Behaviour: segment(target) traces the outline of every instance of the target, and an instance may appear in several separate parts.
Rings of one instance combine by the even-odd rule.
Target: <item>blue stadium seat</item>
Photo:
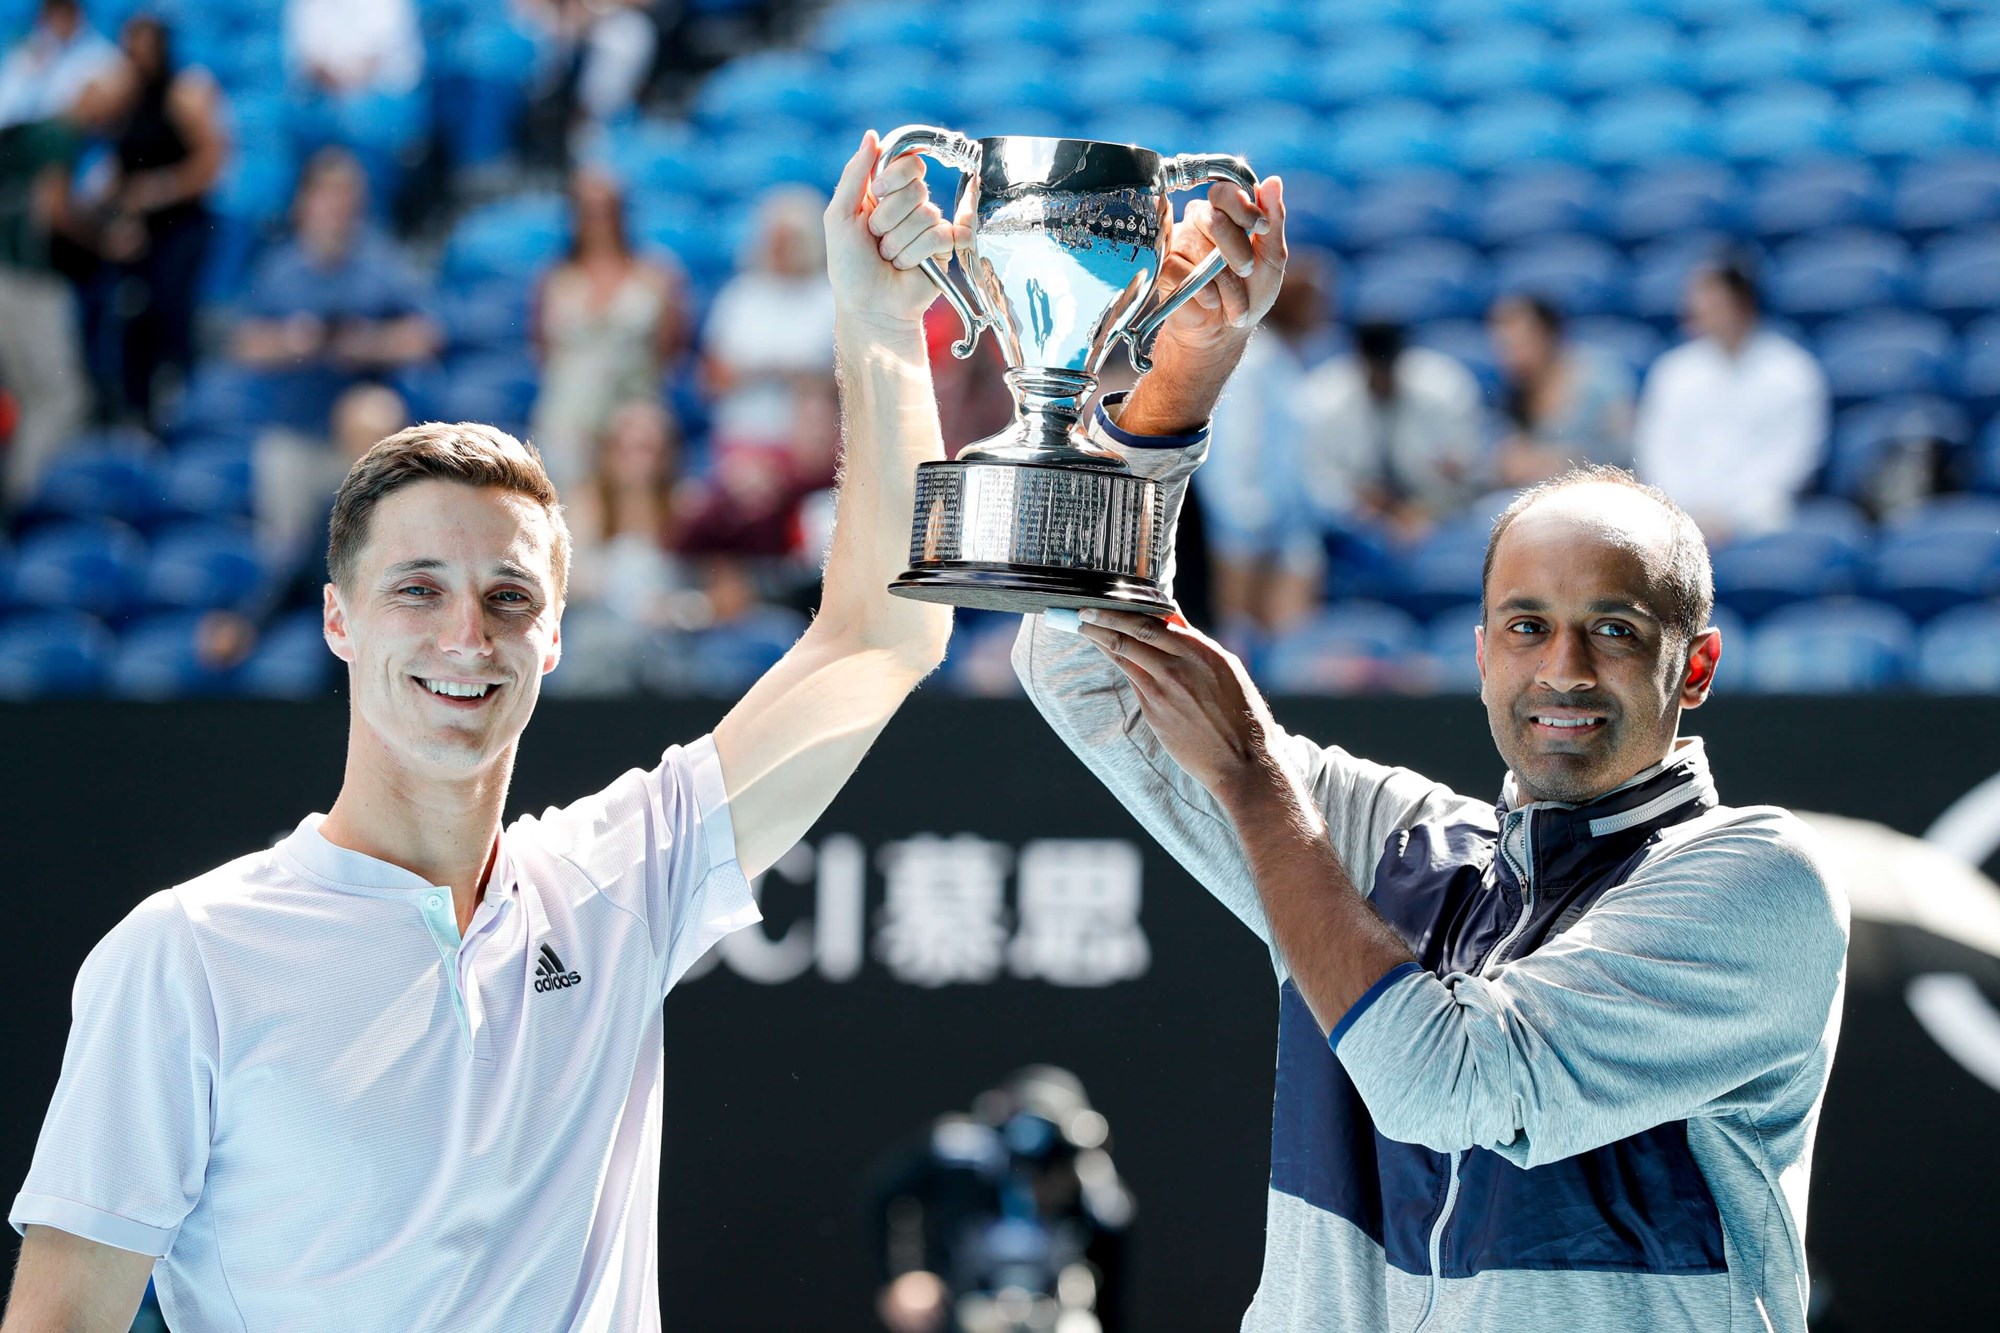
[[[168,437],[176,442],[193,439],[229,439],[248,445],[270,414],[272,405],[269,383],[252,371],[220,359],[211,359],[195,367],[179,401],[172,408],[167,425]]]
[[[1904,171],[1897,184],[1892,211],[1893,223],[1906,232],[1926,232],[1987,223],[2000,216],[2000,156],[1985,154],[1961,154],[1934,161],[1915,161]]]
[[[1338,169],[1359,176],[1377,176],[1418,167],[1452,166],[1451,119],[1433,105],[1409,100],[1386,100],[1343,114],[1333,127],[1331,163]]]
[[[1724,232],[1700,232],[1666,237],[1643,246],[1635,253],[1630,305],[1632,314],[1666,327],[1677,326],[1689,277],[1702,265],[1735,244],[1732,237]]]
[[[1986,496],[1946,496],[1900,514],[1886,526],[1877,547],[1870,583],[1872,595],[1919,619],[2000,593],[2000,502]]]
[[[690,684],[697,694],[732,698],[752,684],[782,657],[805,630],[806,619],[790,609],[766,606],[754,610],[741,619],[695,633],[689,661]]]
[[[641,121],[608,129],[595,160],[633,193],[658,192],[702,194],[714,160],[706,135],[700,135],[689,125]]]
[[[1973,453],[1970,483],[1979,491],[1990,494],[2000,493],[2000,415],[1990,419],[1980,435]]]
[[[1856,505],[1846,500],[1829,496],[1810,495],[1800,499],[1795,506],[1791,522],[1792,530],[1824,535],[1852,549],[1866,553],[1871,550],[1875,537],[1875,529],[1866,512]]]
[[[1496,286],[1499,291],[1543,295],[1569,314],[1588,315],[1623,313],[1629,308],[1630,271],[1625,260],[1614,246],[1594,236],[1575,233],[1548,237],[1505,252],[1496,258]]]
[[[1751,228],[1760,236],[1773,239],[1840,227],[1875,226],[1886,220],[1888,191],[1879,173],[1866,160],[1830,158],[1775,167],[1763,173],[1753,189],[1747,211]]]
[[[516,282],[493,282],[477,286],[447,290],[434,297],[433,312],[442,327],[447,347],[453,351],[509,349],[523,347],[529,339],[529,289]],[[629,211],[634,218],[643,218],[650,210],[643,199],[634,199]]]
[[[981,52],[1006,43],[1021,42],[1041,45],[1053,56],[1068,44],[1068,18],[1072,6],[1059,0],[1024,0],[1004,5],[958,5],[934,7],[941,41],[949,41],[966,57],[966,64],[976,64]]]
[[[1130,38],[1079,51],[1071,67],[1077,88],[1076,98],[1080,104],[1103,110],[1136,103],[1169,104],[1178,102],[1182,94],[1184,56],[1167,42]]]
[[[1940,693],[2000,693],[2000,604],[1982,602],[1945,611],[1925,627],[1917,648],[1916,683],[1925,690]]]
[[[2000,15],[1987,14],[1983,16],[1968,16],[1961,25],[1954,55],[1954,62],[1962,75],[1985,84],[2000,80]],[[1975,0],[1983,6],[1986,0]]]
[[[1299,171],[1284,177],[1288,217],[1287,229],[1290,245],[1336,249],[1347,243],[1348,232],[1345,225],[1353,206],[1352,197],[1344,184],[1321,172]]]
[[[826,91],[836,80],[835,72],[825,59],[800,51],[759,51],[738,58],[722,66],[703,83],[693,99],[691,110],[694,122],[713,129],[734,129],[775,118],[828,122],[833,104]]]
[[[1698,162],[1634,171],[1621,181],[1613,196],[1611,232],[1622,241],[1637,242],[1695,231],[1732,230],[1738,223],[1742,210],[1743,185],[1736,175],[1720,162]]]
[[[252,460],[250,447],[227,439],[211,441],[191,441],[178,446],[165,463],[162,478],[162,515],[178,518],[248,518],[252,511]]]
[[[1174,72],[1181,90],[1178,98],[1200,113],[1211,114],[1231,109],[1250,97],[1310,107],[1317,99],[1315,76],[1310,64],[1291,40],[1259,32],[1235,34],[1200,52],[1198,60],[1178,62]],[[1019,79],[1023,70],[1000,70]]]
[[[1790,83],[1743,94],[1731,99],[1722,109],[1717,135],[1720,152],[1738,164],[1796,160],[1821,154],[1845,152],[1851,148],[1845,109],[1831,92],[1814,84]]]
[[[1617,94],[1638,86],[1687,87],[1694,79],[1694,63],[1688,43],[1673,25],[1656,20],[1629,19],[1574,39],[1569,45],[1565,71],[1566,90],[1573,96]]]
[[[941,44],[944,37],[943,24],[937,9],[918,0],[873,0],[869,3],[835,5],[828,10],[812,37],[812,45],[845,64],[865,63],[887,47],[923,47]]]
[[[76,439],[49,462],[27,504],[27,513],[38,518],[110,518],[142,524],[158,512],[162,502],[162,487],[151,438],[142,433],[113,432]]]
[[[1646,167],[1704,159],[1714,152],[1714,123],[1707,106],[1690,94],[1676,89],[1655,89],[1608,97],[1590,112],[1585,128],[1586,153],[1592,162],[1605,167]]]
[[[1558,48],[1541,29],[1524,26],[1493,24],[1465,35],[1464,40],[1445,48],[1435,67],[1435,85],[1449,98],[1464,101],[1531,91],[1545,92],[1562,88],[1563,74]]]
[[[1480,596],[1484,556],[1491,529],[1491,515],[1475,512],[1440,525],[1410,553],[1398,602],[1424,619]]]
[[[1535,22],[1540,18],[1542,7],[1536,0],[1433,0],[1428,6],[1428,23],[1437,32],[1452,36],[1472,36],[1500,25],[1514,27],[1526,22]]]
[[[1934,78],[1871,88],[1859,93],[1854,101],[1852,134],[1856,147],[1863,152],[1884,159],[1933,159],[1951,149],[1976,149],[1991,146],[1992,132],[1988,115],[1970,88],[1961,83]]]
[[[235,669],[233,685],[235,692],[255,697],[293,699],[318,697],[326,693],[334,675],[336,661],[325,643],[320,611],[305,610],[280,619],[266,630],[251,657]]]
[[[1854,693],[1894,688],[1907,678],[1914,652],[1914,632],[1907,617],[1892,607],[1866,601],[1841,599],[1797,604],[1774,612],[1750,636],[1749,687],[1763,693]]]
[[[1435,236],[1462,239],[1468,234],[1473,195],[1470,185],[1457,172],[1429,171],[1399,175],[1358,188],[1345,214],[1336,221],[1344,242],[1351,249],[1364,249],[1413,237]]]
[[[1942,444],[1949,452],[1959,452],[1969,443],[1970,429],[1964,410],[1953,401],[1932,396],[1886,397],[1860,403],[1841,412],[1835,422],[1823,470],[1822,488],[1833,496],[1867,499],[1871,482],[1899,450],[1914,442]]]
[[[432,391],[431,407],[439,419],[488,422],[515,431],[527,423],[538,389],[538,366],[524,350],[511,353],[485,353],[456,356],[448,360]]]
[[[1581,168],[1556,166],[1529,167],[1494,178],[1483,191],[1477,237],[1486,245],[1508,244],[1544,234],[1568,232],[1596,233],[1604,230],[1610,199],[1603,180]]]
[[[1793,15],[1768,15],[1709,33],[1696,47],[1695,79],[1699,87],[1716,92],[1762,87],[1789,80],[1817,83],[1823,76],[1824,59],[1821,41],[1807,22]]]
[[[1908,244],[1895,234],[1847,228],[1800,237],[1779,250],[1774,273],[1766,284],[1765,297],[1771,309],[1793,316],[1823,316],[1875,306],[1893,306],[1908,298],[1915,268]]]
[[[1432,690],[1454,693],[1477,693],[1480,683],[1474,631],[1481,622],[1482,606],[1476,599],[1441,611],[1431,617],[1425,630],[1425,654]]]
[[[1619,357],[1633,373],[1636,382],[1666,348],[1666,341],[1652,325],[1638,319],[1619,316],[1597,316],[1575,320],[1568,325],[1566,337],[1574,343],[1601,348]]]
[[[1826,533],[1793,529],[1732,541],[1712,551],[1716,598],[1745,619],[1753,621],[1782,606],[1821,597],[1854,593],[1860,585],[1867,551]]]
[[[464,287],[500,280],[527,281],[560,256],[568,242],[570,227],[568,202],[554,193],[520,196],[489,204],[462,217],[448,238],[441,262],[441,276],[448,286]]]
[[[200,611],[238,607],[257,590],[266,575],[249,527],[210,522],[178,524],[155,535],[145,574],[143,595],[147,604],[155,609]]]
[[[1816,351],[1835,399],[1873,398],[1893,394],[1946,393],[1953,385],[1957,349],[1948,325],[1935,316],[1907,311],[1879,311],[1845,317],[1828,325],[1821,333]]]
[[[1311,112],[1295,104],[1257,102],[1238,105],[1212,121],[1206,130],[1198,129],[1170,107],[1162,109],[1167,117],[1179,121],[1179,133],[1188,136],[1172,147],[1186,149],[1225,146],[1245,157],[1260,174],[1267,175],[1278,169],[1326,171],[1329,146],[1325,128]],[[1111,108],[1114,113],[1129,112],[1135,109],[1130,106]]]
[[[1026,109],[1060,113],[1074,110],[1079,91],[1061,63],[1045,50],[1023,43],[1011,43],[994,49],[982,57],[959,66],[953,77],[959,105],[968,122],[967,133],[1012,133],[1013,113]],[[1240,97],[1241,84],[1234,90]]]
[[[1842,23],[1830,30],[1827,36],[1825,74],[1836,86],[1904,79],[1946,73],[1949,67],[1946,31],[1934,16],[1913,10],[1896,9]]]
[[[2000,411],[2000,314],[1979,319],[1967,329],[1962,339],[1958,381],[1959,392],[1971,407],[1982,412]]]
[[[1575,160],[1581,147],[1575,115],[1566,104],[1548,96],[1505,98],[1469,106],[1460,113],[1456,155],[1460,167],[1471,172],[1495,171],[1530,163]]]
[[[1408,660],[1421,646],[1422,636],[1417,621],[1399,609],[1378,603],[1357,601],[1332,604],[1310,620],[1280,635],[1262,655],[1260,677],[1275,692],[1301,694],[1336,694],[1388,687],[1409,678]]]
[[[1427,87],[1431,71],[1426,44],[1414,33],[1392,30],[1375,30],[1329,44],[1318,60],[1313,82],[1316,103],[1327,108],[1366,106],[1382,100],[1421,94]]]
[[[18,543],[14,565],[11,599],[16,606],[56,610],[75,610],[106,618],[117,618],[136,604],[141,590],[146,546],[133,529],[109,519],[48,524],[33,530]]]
[[[115,647],[114,635],[95,617],[67,609],[12,616],[0,621],[0,699],[20,700],[97,694],[100,689]]]
[[[1935,312],[1962,319],[2000,309],[2000,228],[1988,228],[1979,231],[1946,234],[1928,245],[1922,255],[1920,287],[1922,303]]]
[[[1491,277],[1485,260],[1471,247],[1445,239],[1415,240],[1365,255],[1356,261],[1356,279],[1350,305],[1357,318],[1394,320],[1405,323],[1419,323],[1434,319],[1481,316],[1491,289]]]
[[[105,682],[110,693],[120,698],[154,700],[213,696],[233,693],[233,671],[211,667],[202,661],[198,651],[198,630],[203,616],[199,612],[180,611],[149,616],[123,630]]]

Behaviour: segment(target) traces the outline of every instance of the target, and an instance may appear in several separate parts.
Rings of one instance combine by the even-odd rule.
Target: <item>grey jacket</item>
[[[1271,947],[1281,998],[1265,1271],[1244,1330],[1335,1330],[1804,1330],[1808,1288],[1804,1235],[1812,1143],[1838,1033],[1848,912],[1806,827],[1782,809],[1719,806],[1700,740],[1682,740],[1666,762],[1584,807],[1502,800],[1496,805],[1287,733],[1278,747],[1315,796],[1344,867],[1421,960],[1384,976],[1324,1038]],[[1260,900],[1228,816],[1161,748],[1120,675],[1091,643],[1027,617],[1015,649],[1015,668],[1053,728],[1170,852],[1247,926],[1272,945]],[[1173,514],[1206,442],[1156,449],[1098,422],[1139,471],[1165,481]]]

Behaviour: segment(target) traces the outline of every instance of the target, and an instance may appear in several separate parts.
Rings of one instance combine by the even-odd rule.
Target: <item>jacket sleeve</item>
[[[1030,697],[1055,731],[1153,836],[1223,904],[1269,945],[1270,929],[1233,823],[1206,790],[1174,761],[1140,714],[1136,695],[1118,670],[1090,640],[1048,626],[1041,615],[1028,615],[1016,642],[1012,662]],[[1371,892],[1373,871],[1389,835],[1457,798],[1447,789],[1416,774],[1359,760],[1337,748],[1324,748],[1280,728],[1275,741],[1280,754],[1309,787],[1326,819],[1337,853],[1362,894]],[[1100,413],[1094,429],[1100,439],[1118,449],[1137,473],[1157,479],[1164,489],[1169,532],[1175,530],[1188,481],[1207,450],[1205,435],[1156,441],[1121,433],[1107,414]],[[1170,593],[1174,567],[1170,553],[1163,574]]]
[[[1334,1048],[1384,1136],[1446,1152],[1484,1146],[1525,1169],[1572,1156],[1662,1124],[1706,1113],[1740,1112],[1759,1118],[1836,1037],[1847,939],[1845,898],[1832,887],[1803,825],[1782,811],[1742,811],[1657,857],[1599,899],[1569,931],[1525,957],[1478,976],[1407,971],[1335,1038]]]

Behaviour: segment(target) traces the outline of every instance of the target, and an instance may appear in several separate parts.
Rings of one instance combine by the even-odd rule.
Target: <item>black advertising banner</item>
[[[875,1279],[864,1189],[882,1156],[1020,1065],[1048,1061],[1075,1070],[1110,1126],[1112,1155],[1138,1203],[1131,1248],[1131,1325],[1146,1330],[1234,1328],[1255,1286],[1261,1252],[1277,998],[1265,949],[1151,842],[1022,702],[918,697],[904,710],[819,827],[763,881],[764,926],[730,938],[670,997],[661,1273],[666,1324],[682,1332],[871,1329]],[[346,729],[343,707],[228,702],[160,706],[87,704],[1,708],[0,811],[4,811],[13,962],[0,981],[0,1190],[18,1189],[61,1060],[71,981],[85,953],[139,898],[281,836],[337,792]],[[1809,1234],[1827,1329],[2000,1326],[2000,1297],[1982,1277],[1990,1244],[1979,1223],[2000,1159],[2000,950],[1921,914],[1892,924],[1857,918],[1845,1030],[1818,1146]],[[1722,797],[1873,820],[1985,862],[2000,843],[2000,727],[2000,700],[1902,699],[1718,699],[1686,728],[1706,736]],[[656,701],[543,704],[523,744],[512,810],[565,802],[711,727],[720,704]],[[1279,716],[1306,734],[1482,794],[1497,792],[1501,771],[1476,700],[1289,700]]]

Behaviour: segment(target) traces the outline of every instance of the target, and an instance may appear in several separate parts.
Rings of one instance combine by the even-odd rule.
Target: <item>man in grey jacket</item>
[[[1284,731],[1233,656],[1180,620],[1097,611],[1068,633],[1055,615],[1026,618],[1014,664],[1050,724],[1171,853],[1270,947],[1282,994],[1265,1269],[1245,1330],[1804,1330],[1808,1288],[1803,1234],[1812,1143],[1839,1027],[1847,910],[1804,826],[1781,809],[1721,807],[1700,739],[1678,737],[1680,714],[1706,700],[1720,655],[1707,553],[1694,524],[1663,495],[1611,469],[1585,469],[1528,492],[1498,520],[1488,553],[1478,655],[1490,730],[1509,771],[1497,806]],[[1167,490],[1172,517],[1206,448],[1204,421],[1284,266],[1282,197],[1269,188],[1258,197],[1267,226],[1206,212],[1199,230],[1230,254],[1232,272],[1213,306],[1188,306],[1163,334],[1154,372],[1098,414],[1097,432]]]

